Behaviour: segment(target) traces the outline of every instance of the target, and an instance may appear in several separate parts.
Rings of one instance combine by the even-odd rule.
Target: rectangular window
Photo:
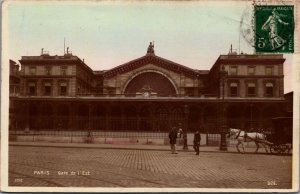
[[[237,70],[238,71],[236,66],[230,66],[230,75],[237,75],[238,74]]]
[[[265,68],[265,70],[266,72],[265,71],[266,75],[273,75],[273,67],[272,67],[269,66]]]
[[[61,66],[61,75],[67,75],[67,66]]]
[[[255,96],[256,94],[256,88],[255,83],[249,83],[248,86],[247,90],[248,94],[248,96]]]
[[[32,82],[30,83],[29,83],[28,87],[29,85],[28,92],[29,90],[29,95],[32,96],[36,95],[36,84]]]
[[[274,88],[273,90],[274,86],[273,88],[273,83],[267,83],[266,86],[266,96],[272,97],[274,95],[273,91],[274,93]]]
[[[44,86],[44,93],[46,96],[50,96],[51,94],[51,92],[52,88],[51,83],[45,83]]]
[[[230,86],[230,96],[234,96],[232,97],[237,96],[238,96],[238,84],[236,83],[231,83]]]
[[[67,95],[67,83],[60,83],[60,95],[64,96]]]
[[[45,75],[51,75],[51,67],[47,66],[45,68]]]
[[[255,75],[255,67],[253,66],[248,66],[248,75]]]
[[[31,66],[30,68],[29,66],[29,74],[32,75],[36,75],[36,67],[35,66]]]

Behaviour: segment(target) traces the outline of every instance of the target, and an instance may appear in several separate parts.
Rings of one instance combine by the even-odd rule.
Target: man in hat
[[[192,143],[194,143],[193,147],[196,153],[196,155],[199,155],[199,150],[200,146],[201,136],[199,130],[197,129],[194,135],[194,142]]]
[[[169,132],[169,136],[171,148],[171,153],[173,154],[177,154],[176,148],[176,144],[177,134],[176,127],[172,127],[171,131]]]

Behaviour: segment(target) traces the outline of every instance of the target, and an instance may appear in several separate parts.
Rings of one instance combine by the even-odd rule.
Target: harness
[[[238,138],[241,132],[241,131],[240,129],[236,137],[234,138],[237,139]]]
[[[240,134],[242,130],[239,130],[239,131],[236,137],[234,138],[237,139],[239,137],[243,137],[241,136],[240,135]],[[245,130],[244,134],[244,138],[245,140],[247,136],[247,132]]]
[[[260,143],[264,143],[265,141],[265,135],[264,133],[254,132],[252,133],[255,134],[254,137],[249,136],[247,132],[245,131],[244,130],[244,135],[242,135],[244,136],[240,135],[243,130],[239,129],[239,130],[236,136],[235,135],[235,139],[238,139],[239,137],[243,137],[245,142],[247,137],[248,138],[253,141],[256,142]],[[262,134],[262,136],[259,135]]]

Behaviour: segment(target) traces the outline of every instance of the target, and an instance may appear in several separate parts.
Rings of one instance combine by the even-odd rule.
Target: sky
[[[48,2],[31,1],[21,2],[16,1],[7,4],[8,16],[8,51],[10,59],[17,61],[23,56],[31,56],[40,55],[42,47],[52,55],[64,55],[64,40],[66,45],[73,54],[84,60],[86,64],[94,70],[106,70],[145,55],[150,41],[154,41],[156,55],[181,64],[194,69],[209,70],[220,54],[228,54],[231,43],[237,51],[252,54],[254,49],[240,33],[241,29],[240,23],[246,12],[251,10],[251,1],[183,1],[122,1],[79,1],[75,2],[65,1],[56,1]],[[285,75],[289,74],[291,70],[291,59],[290,55],[284,55],[287,59],[285,66]],[[285,92],[290,92],[291,86],[289,76],[285,77]]]

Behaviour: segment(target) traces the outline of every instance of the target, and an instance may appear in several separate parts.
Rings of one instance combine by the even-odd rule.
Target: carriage
[[[270,133],[266,133],[266,141],[271,143],[266,143],[270,148],[270,152],[276,154],[289,154],[292,147],[293,130],[292,129],[292,117],[277,117],[272,119],[273,125],[273,129]]]
[[[236,147],[238,152],[241,152],[239,148],[240,144],[242,147],[242,153],[245,153],[244,142],[253,142],[256,144],[256,148],[255,153],[257,153],[260,145],[264,147],[266,152],[268,152],[267,146],[269,148],[271,153],[278,154],[289,154],[292,147],[292,139],[293,135],[292,124],[292,117],[277,117],[272,119],[273,125],[273,129],[270,131],[253,132],[249,132],[239,129],[229,128],[228,137],[234,137],[237,141]]]

